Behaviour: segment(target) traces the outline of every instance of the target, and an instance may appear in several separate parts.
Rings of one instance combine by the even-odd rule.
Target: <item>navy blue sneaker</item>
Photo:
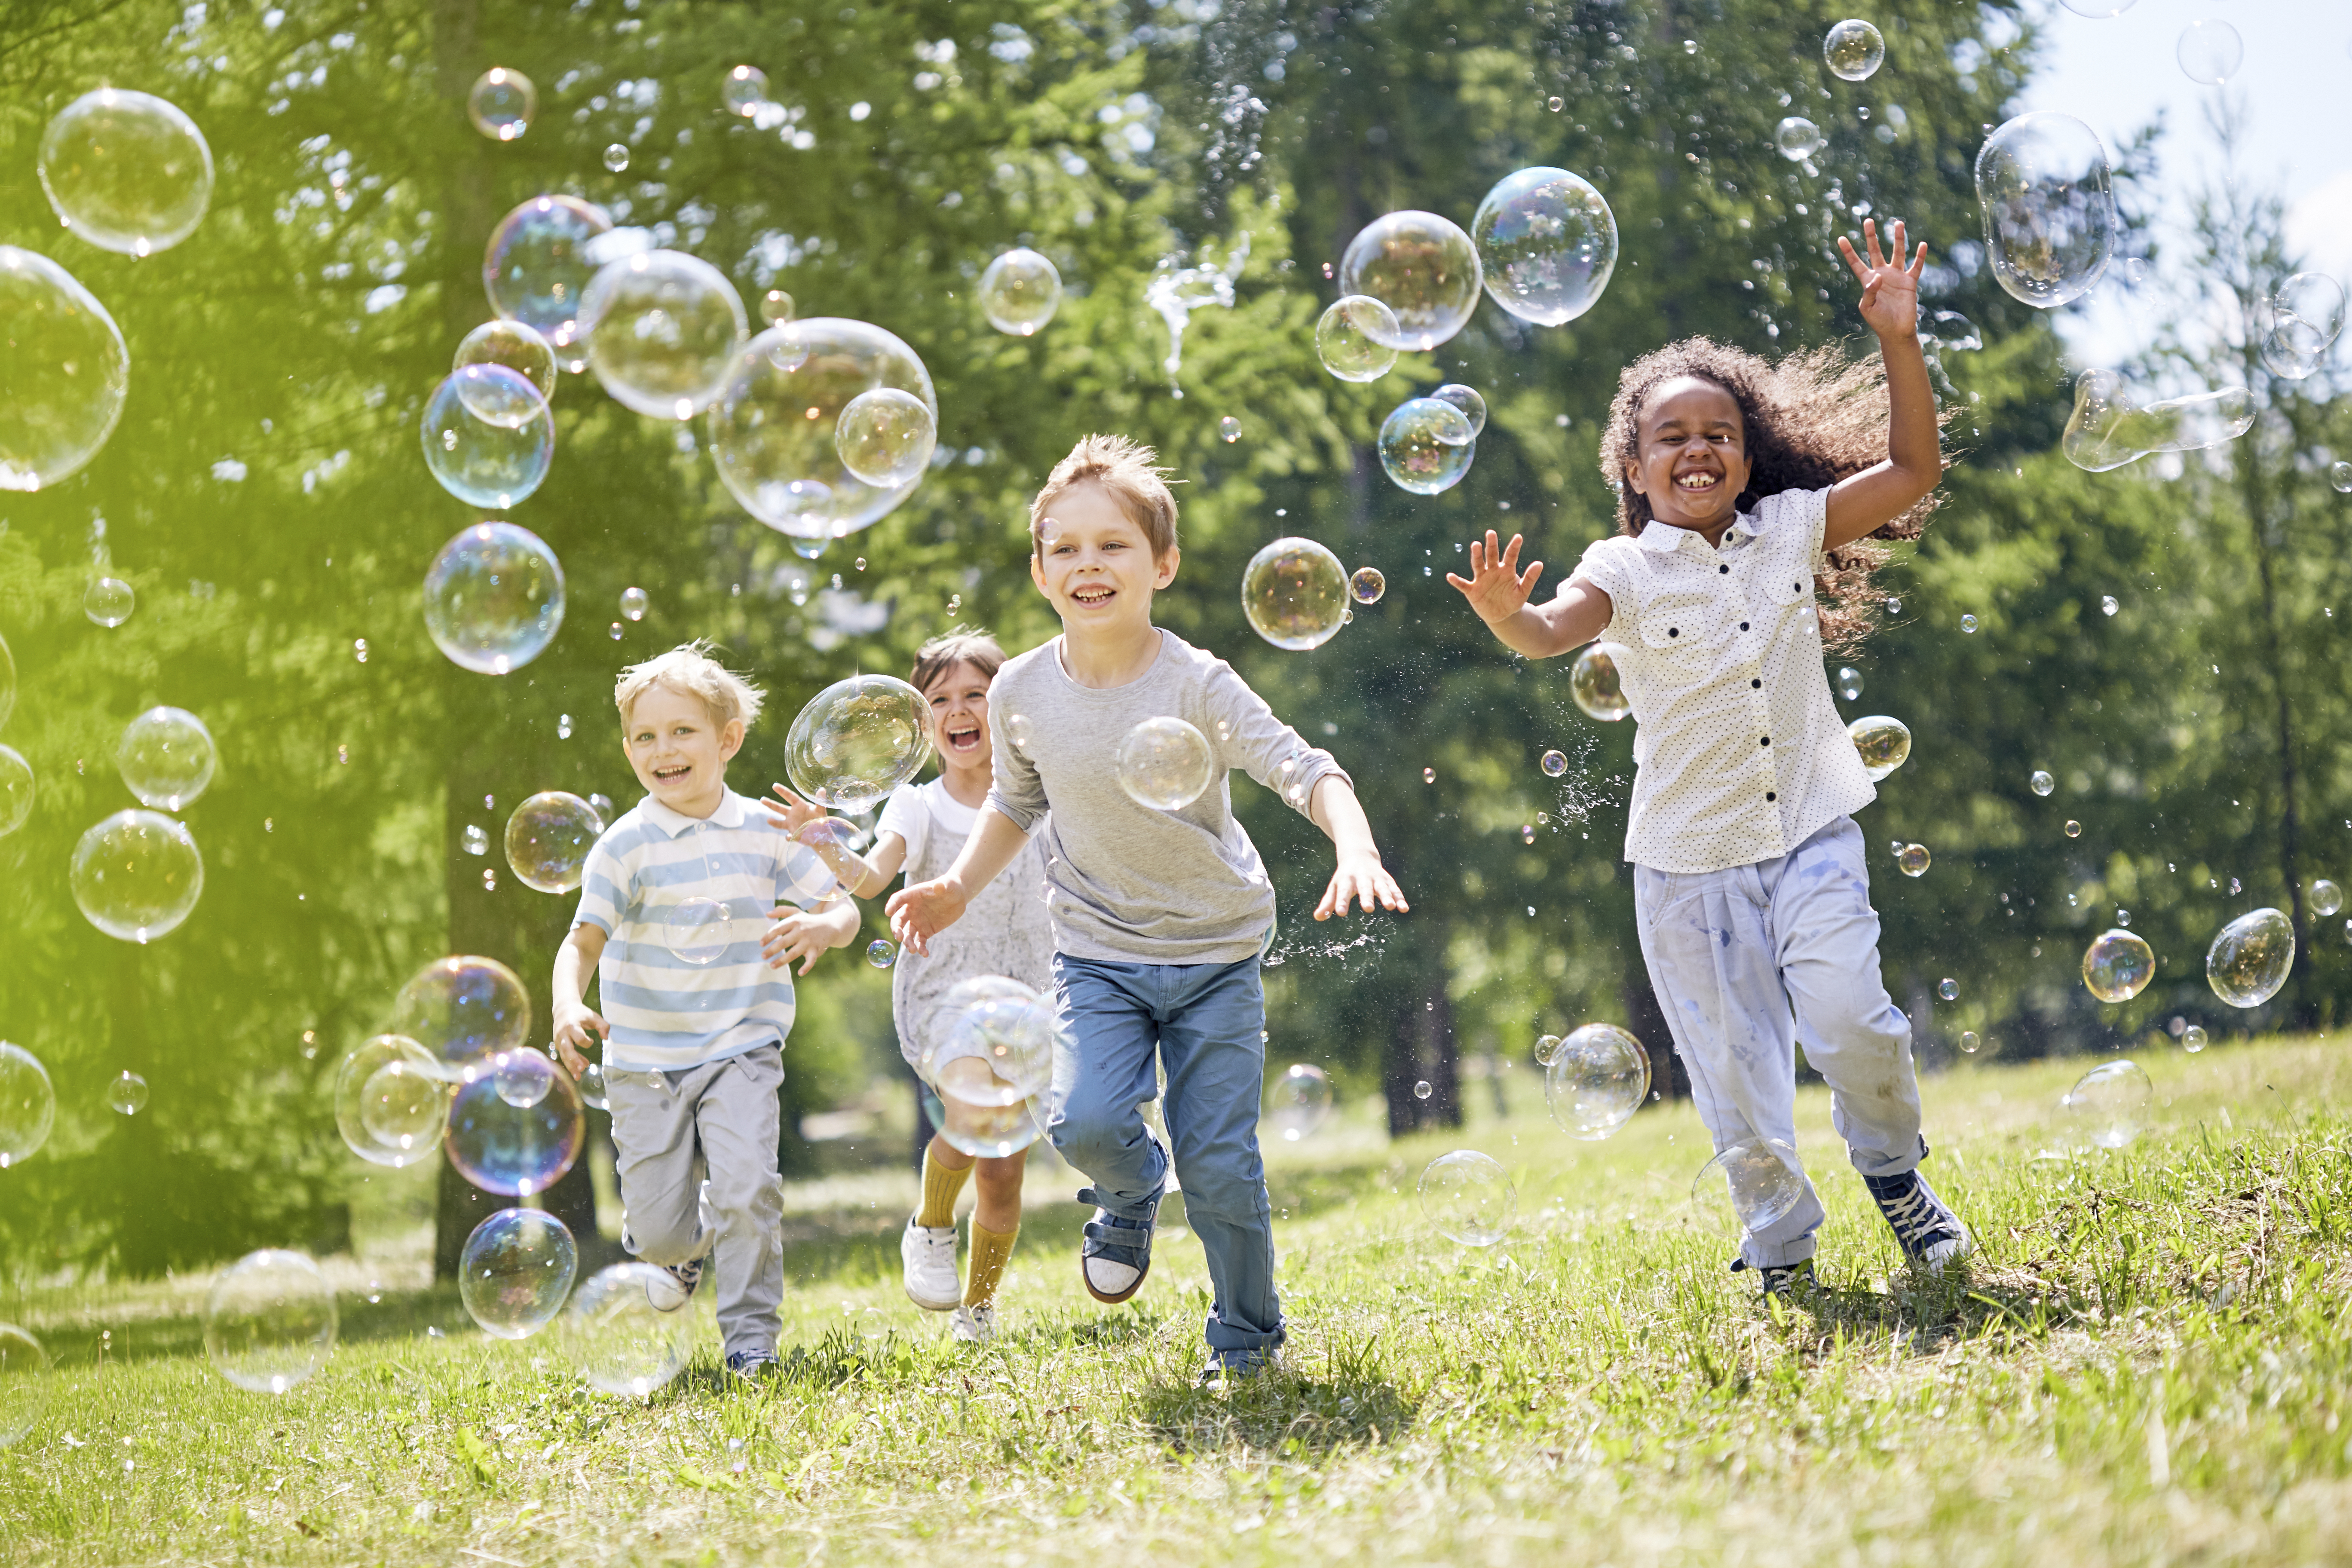
[[[1864,1177],[1865,1185],[1913,1267],[1930,1275],[1939,1274],[1946,1264],[1966,1258],[1972,1250],[1972,1237],[1954,1212],[1941,1201],[1923,1174],[1915,1170],[1894,1176]]]
[[[1253,1350],[1211,1351],[1198,1379],[1202,1387],[1229,1386],[1265,1373],[1280,1370],[1282,1363],[1278,1347],[1266,1347]]]
[[[1812,1259],[1803,1259],[1790,1265],[1757,1267],[1747,1263],[1744,1258],[1735,1258],[1730,1266],[1732,1272],[1752,1269],[1759,1274],[1764,1299],[1788,1299],[1801,1287],[1811,1288],[1813,1277]]]
[[[1082,1279],[1091,1297],[1108,1305],[1125,1302],[1139,1290],[1150,1272],[1153,1220],[1133,1221],[1115,1215],[1098,1205],[1094,1218],[1085,1226],[1081,1252]],[[1098,1204],[1098,1194],[1091,1186],[1077,1194],[1078,1202]],[[1156,1218],[1157,1199],[1152,1209]]]
[[[725,1359],[727,1370],[730,1374],[747,1380],[756,1380],[781,1365],[778,1356],[771,1351],[729,1352]]]

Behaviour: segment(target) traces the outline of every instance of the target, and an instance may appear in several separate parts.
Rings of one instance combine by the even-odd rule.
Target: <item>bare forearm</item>
[[[1331,839],[1338,854],[1362,853],[1378,857],[1377,847],[1368,820],[1360,801],[1349,783],[1336,774],[1328,774],[1318,782],[1309,802],[1309,818]]]
[[[583,1005],[587,977],[595,969],[605,940],[603,932],[591,926],[576,927],[560,946],[553,968],[551,988],[552,1001],[557,1009]]]
[[[1934,397],[1921,344],[1915,331],[1880,339],[1881,353],[1886,369],[1889,397],[1889,459],[1893,467],[1917,484],[1917,500],[1932,489],[1941,478],[1940,441]]]
[[[1532,659],[1556,657],[1572,644],[1565,642],[1549,613],[1550,606],[1542,608],[1530,605],[1524,605],[1508,616],[1486,624],[1498,640],[1514,651]]]
[[[1005,869],[1025,844],[1027,837],[1024,830],[995,808],[982,808],[973,830],[946,876],[961,886],[967,897],[977,893]]]

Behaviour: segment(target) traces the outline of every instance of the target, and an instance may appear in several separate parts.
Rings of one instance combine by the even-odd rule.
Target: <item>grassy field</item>
[[[1479,1119],[1458,1138],[1510,1166],[1520,1203],[1512,1237],[1488,1253],[1455,1248],[1421,1223],[1412,1181],[1453,1139],[1390,1144],[1360,1121],[1279,1156],[1272,1184],[1293,1339],[1286,1371],[1226,1394],[1194,1387],[1206,1276],[1175,1207],[1150,1285],[1126,1309],[1097,1308],[1077,1284],[1074,1206],[1033,1206],[1004,1300],[1005,1337],[984,1351],[955,1346],[898,1295],[894,1239],[911,1182],[853,1191],[793,1249],[789,1375],[750,1389],[722,1380],[711,1327],[688,1375],[644,1405],[591,1395],[541,1347],[485,1339],[446,1292],[368,1291],[352,1266],[341,1344],[323,1373],[281,1399],[238,1393],[208,1370],[193,1317],[204,1279],[0,1301],[45,1340],[63,1369],[45,1422],[0,1459],[0,1562],[33,1563],[725,1563],[745,1562],[1326,1563],[2303,1563],[2352,1561],[2352,1344],[2343,1312],[2352,1264],[2352,1141],[2341,1052],[2325,1042],[2277,1042],[2140,1057],[2156,1082],[2155,1131],[2121,1153],[2067,1156],[2057,1098],[2087,1062],[1974,1068],[1927,1083],[1937,1184],[1977,1228],[1982,1253],[1964,1279],[1913,1280],[1835,1148],[1820,1090],[1803,1100],[1804,1143],[1830,1205],[1817,1294],[1790,1310],[1767,1310],[1685,1202],[1705,1140],[1687,1107],[1661,1107],[1599,1146],[1559,1135],[1519,1074],[1517,1115]]]

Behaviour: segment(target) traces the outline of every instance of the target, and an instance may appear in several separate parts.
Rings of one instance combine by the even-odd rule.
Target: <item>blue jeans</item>
[[[1154,1050],[1167,1071],[1163,1111],[1191,1227],[1203,1246],[1214,1296],[1205,1334],[1213,1352],[1248,1352],[1273,1349],[1286,1338],[1275,1281],[1270,1206],[1256,1133],[1264,1077],[1264,1002],[1257,958],[1224,964],[1169,965],[1095,961],[1055,955],[1059,1017],[1072,1047],[1056,1065],[1051,1137],[1061,1154],[1093,1181],[1098,1205],[1120,1218],[1150,1224],[1164,1184],[1167,1164],[1138,1110],[1158,1094]]]

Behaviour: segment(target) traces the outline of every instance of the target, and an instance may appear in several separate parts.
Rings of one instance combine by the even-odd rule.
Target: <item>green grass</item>
[[[1912,1280],[1839,1157],[1821,1091],[1803,1098],[1804,1143],[1829,1201],[1817,1296],[1790,1311],[1768,1310],[1685,1202],[1705,1141],[1688,1107],[1662,1107],[1599,1146],[1560,1136],[1519,1074],[1516,1116],[1478,1121],[1459,1138],[1512,1167],[1520,1217],[1503,1247],[1474,1254],[1433,1237],[1413,1206],[1411,1180],[1451,1139],[1388,1144],[1362,1122],[1277,1157],[1273,1184],[1293,1341],[1286,1371],[1224,1394],[1193,1386],[1206,1283],[1197,1243],[1171,1236],[1137,1303],[1102,1310],[1076,1284],[1074,1207],[1033,1206],[1004,1301],[1006,1337],[982,1352],[955,1347],[898,1295],[892,1203],[847,1197],[820,1238],[793,1244],[788,1375],[751,1390],[722,1382],[710,1328],[687,1376],[646,1404],[589,1395],[546,1346],[486,1340],[442,1291],[347,1296],[343,1341],[323,1373],[281,1399],[238,1393],[208,1370],[191,1316],[204,1280],[33,1294],[5,1305],[49,1344],[63,1371],[44,1423],[0,1458],[0,1562],[425,1563],[841,1562],[1923,1563],[2304,1563],[2352,1557],[2347,1277],[2352,1276],[2352,1142],[2341,1054],[2326,1043],[2276,1042],[2142,1058],[2156,1082],[2158,1131],[2121,1153],[2057,1159],[2056,1099],[2085,1061],[1961,1070],[1927,1083],[1937,1184],[1976,1226],[1983,1252],[1963,1279]],[[892,1331],[875,1341],[844,1324],[882,1307]]]

